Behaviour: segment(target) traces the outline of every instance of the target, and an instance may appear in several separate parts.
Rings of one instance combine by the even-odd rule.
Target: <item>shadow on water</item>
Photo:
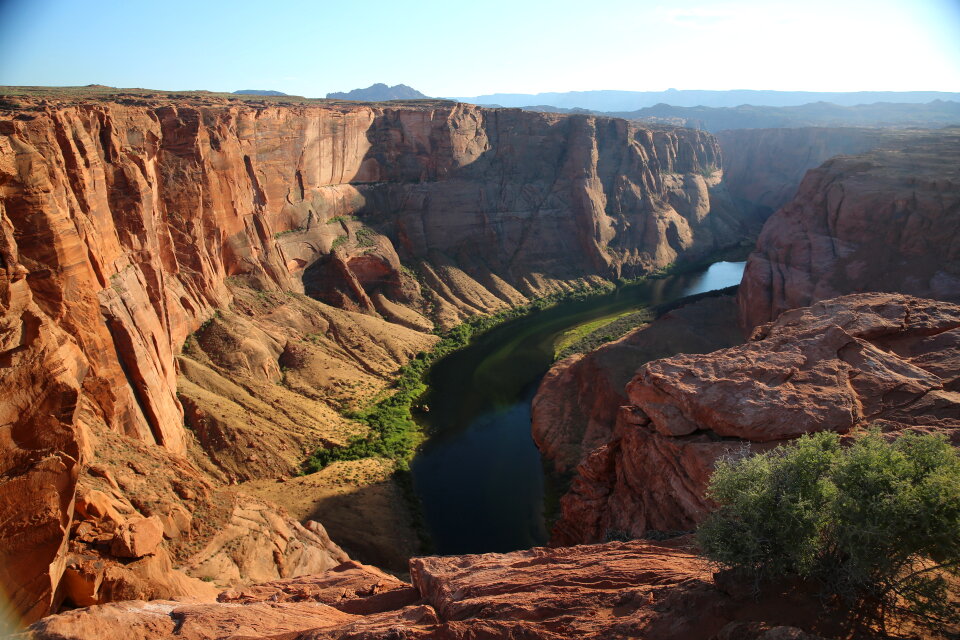
[[[552,363],[556,338],[571,327],[628,310],[661,304],[739,283],[745,263],[719,262],[699,271],[625,286],[609,294],[582,301],[569,302],[511,321],[477,337],[470,345],[435,364],[429,375],[430,394],[426,401],[430,409],[421,419],[431,436],[412,463],[414,487],[423,505],[425,516],[437,553],[453,554],[509,551],[544,544],[548,538],[543,516],[544,480],[541,460],[530,434],[531,402],[540,381]]]

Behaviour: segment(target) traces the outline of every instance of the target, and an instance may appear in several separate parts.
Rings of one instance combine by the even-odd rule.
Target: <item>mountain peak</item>
[[[326,95],[327,99],[336,99],[362,101],[377,101],[396,100],[425,99],[430,97],[404,84],[389,86],[383,83],[376,83],[364,89],[360,88],[347,92],[333,92]]]

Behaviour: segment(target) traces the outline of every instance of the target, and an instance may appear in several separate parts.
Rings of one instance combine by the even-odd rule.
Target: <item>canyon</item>
[[[16,613],[29,623],[67,603],[77,607],[118,599],[208,595],[215,586],[315,573],[346,558],[324,527],[350,551],[359,518],[374,530],[357,535],[356,548],[391,550],[376,560],[400,567],[416,549],[408,513],[385,519],[376,512],[401,502],[388,462],[346,461],[316,477],[294,478],[310,451],[345,443],[366,427],[343,417],[344,408],[363,406],[387,388],[399,366],[437,341],[432,330],[541,296],[635,275],[739,241],[745,230],[723,186],[719,144],[709,134],[594,117],[566,117],[435,101],[383,105],[147,92],[113,93],[97,86],[83,92],[29,91],[4,96],[0,146],[2,281],[2,521],[2,580]],[[345,509],[295,500],[304,487]],[[275,495],[294,515],[271,504]]]
[[[903,431],[938,432],[960,445],[956,390],[960,289],[954,276],[958,133],[813,129],[709,133],[585,115],[566,116],[428,100],[383,104],[134,91],[114,94],[97,91],[4,94],[0,119],[0,416],[0,582],[34,638],[140,637],[439,638],[513,637],[808,638],[836,634],[844,624],[817,608],[816,599],[786,588],[757,603],[735,576],[712,573],[687,535],[710,506],[702,494],[714,460],[730,452],[765,450],[807,432],[829,428],[847,435],[874,423],[892,437]],[[312,475],[297,475],[310,452],[344,444],[368,428],[344,416],[386,394],[400,367],[437,343],[437,333],[473,316],[654,271],[740,245],[772,211],[736,296],[710,296],[671,310],[623,338],[555,364],[533,402],[533,435],[545,460],[571,479],[549,547],[497,554],[418,558],[417,528],[390,460],[341,460]],[[878,145],[888,149],[827,161],[835,152],[859,153]]]

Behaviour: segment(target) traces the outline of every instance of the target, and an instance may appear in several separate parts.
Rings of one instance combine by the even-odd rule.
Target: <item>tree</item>
[[[905,434],[890,443],[874,430],[843,447],[837,434],[825,432],[804,437],[766,453],[719,460],[706,493],[719,507],[704,520],[697,535],[705,554],[719,564],[744,571],[760,580],[791,576],[818,581],[826,595],[875,616],[881,624],[889,612],[912,614],[936,630],[960,621],[960,602],[955,587],[960,581],[960,454],[940,436]]]

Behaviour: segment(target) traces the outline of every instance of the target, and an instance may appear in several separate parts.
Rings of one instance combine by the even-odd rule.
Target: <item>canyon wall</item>
[[[741,320],[747,328],[775,319],[783,311],[854,291],[904,292],[919,296],[954,301],[960,300],[960,215],[960,131],[952,129],[909,136],[866,154],[832,159],[807,174],[795,198],[770,218],[759,237],[756,249],[749,259],[740,290]]]
[[[0,114],[0,418],[1,578],[16,611],[30,621],[56,608],[62,599],[79,606],[124,597],[161,597],[209,591],[202,583],[172,571],[175,563],[197,576],[238,582],[315,572],[347,557],[317,522],[303,525],[231,484],[289,478],[310,450],[344,443],[366,427],[342,418],[342,409],[364,404],[385,389],[398,367],[436,341],[432,328],[584,283],[640,273],[738,241],[742,227],[723,189],[719,146],[709,134],[589,117],[565,117],[434,101],[397,105],[264,102],[138,93],[101,98],[5,96]]]
[[[742,337],[737,321],[736,297],[728,295],[703,300],[666,313],[647,326],[585,354],[574,355],[555,364],[545,376],[532,403],[532,435],[542,455],[549,460],[553,469],[560,474],[572,473],[586,455],[612,438],[619,407],[628,404],[625,388],[639,366],[647,362],[679,353],[705,353],[741,343]]]
[[[724,181],[731,196],[740,203],[744,210],[762,221],[792,199],[807,171],[835,156],[861,153],[886,144],[892,144],[910,134],[901,131],[886,129],[846,127],[801,127],[803,128],[741,129],[719,131],[715,134],[722,148],[724,161]]]

